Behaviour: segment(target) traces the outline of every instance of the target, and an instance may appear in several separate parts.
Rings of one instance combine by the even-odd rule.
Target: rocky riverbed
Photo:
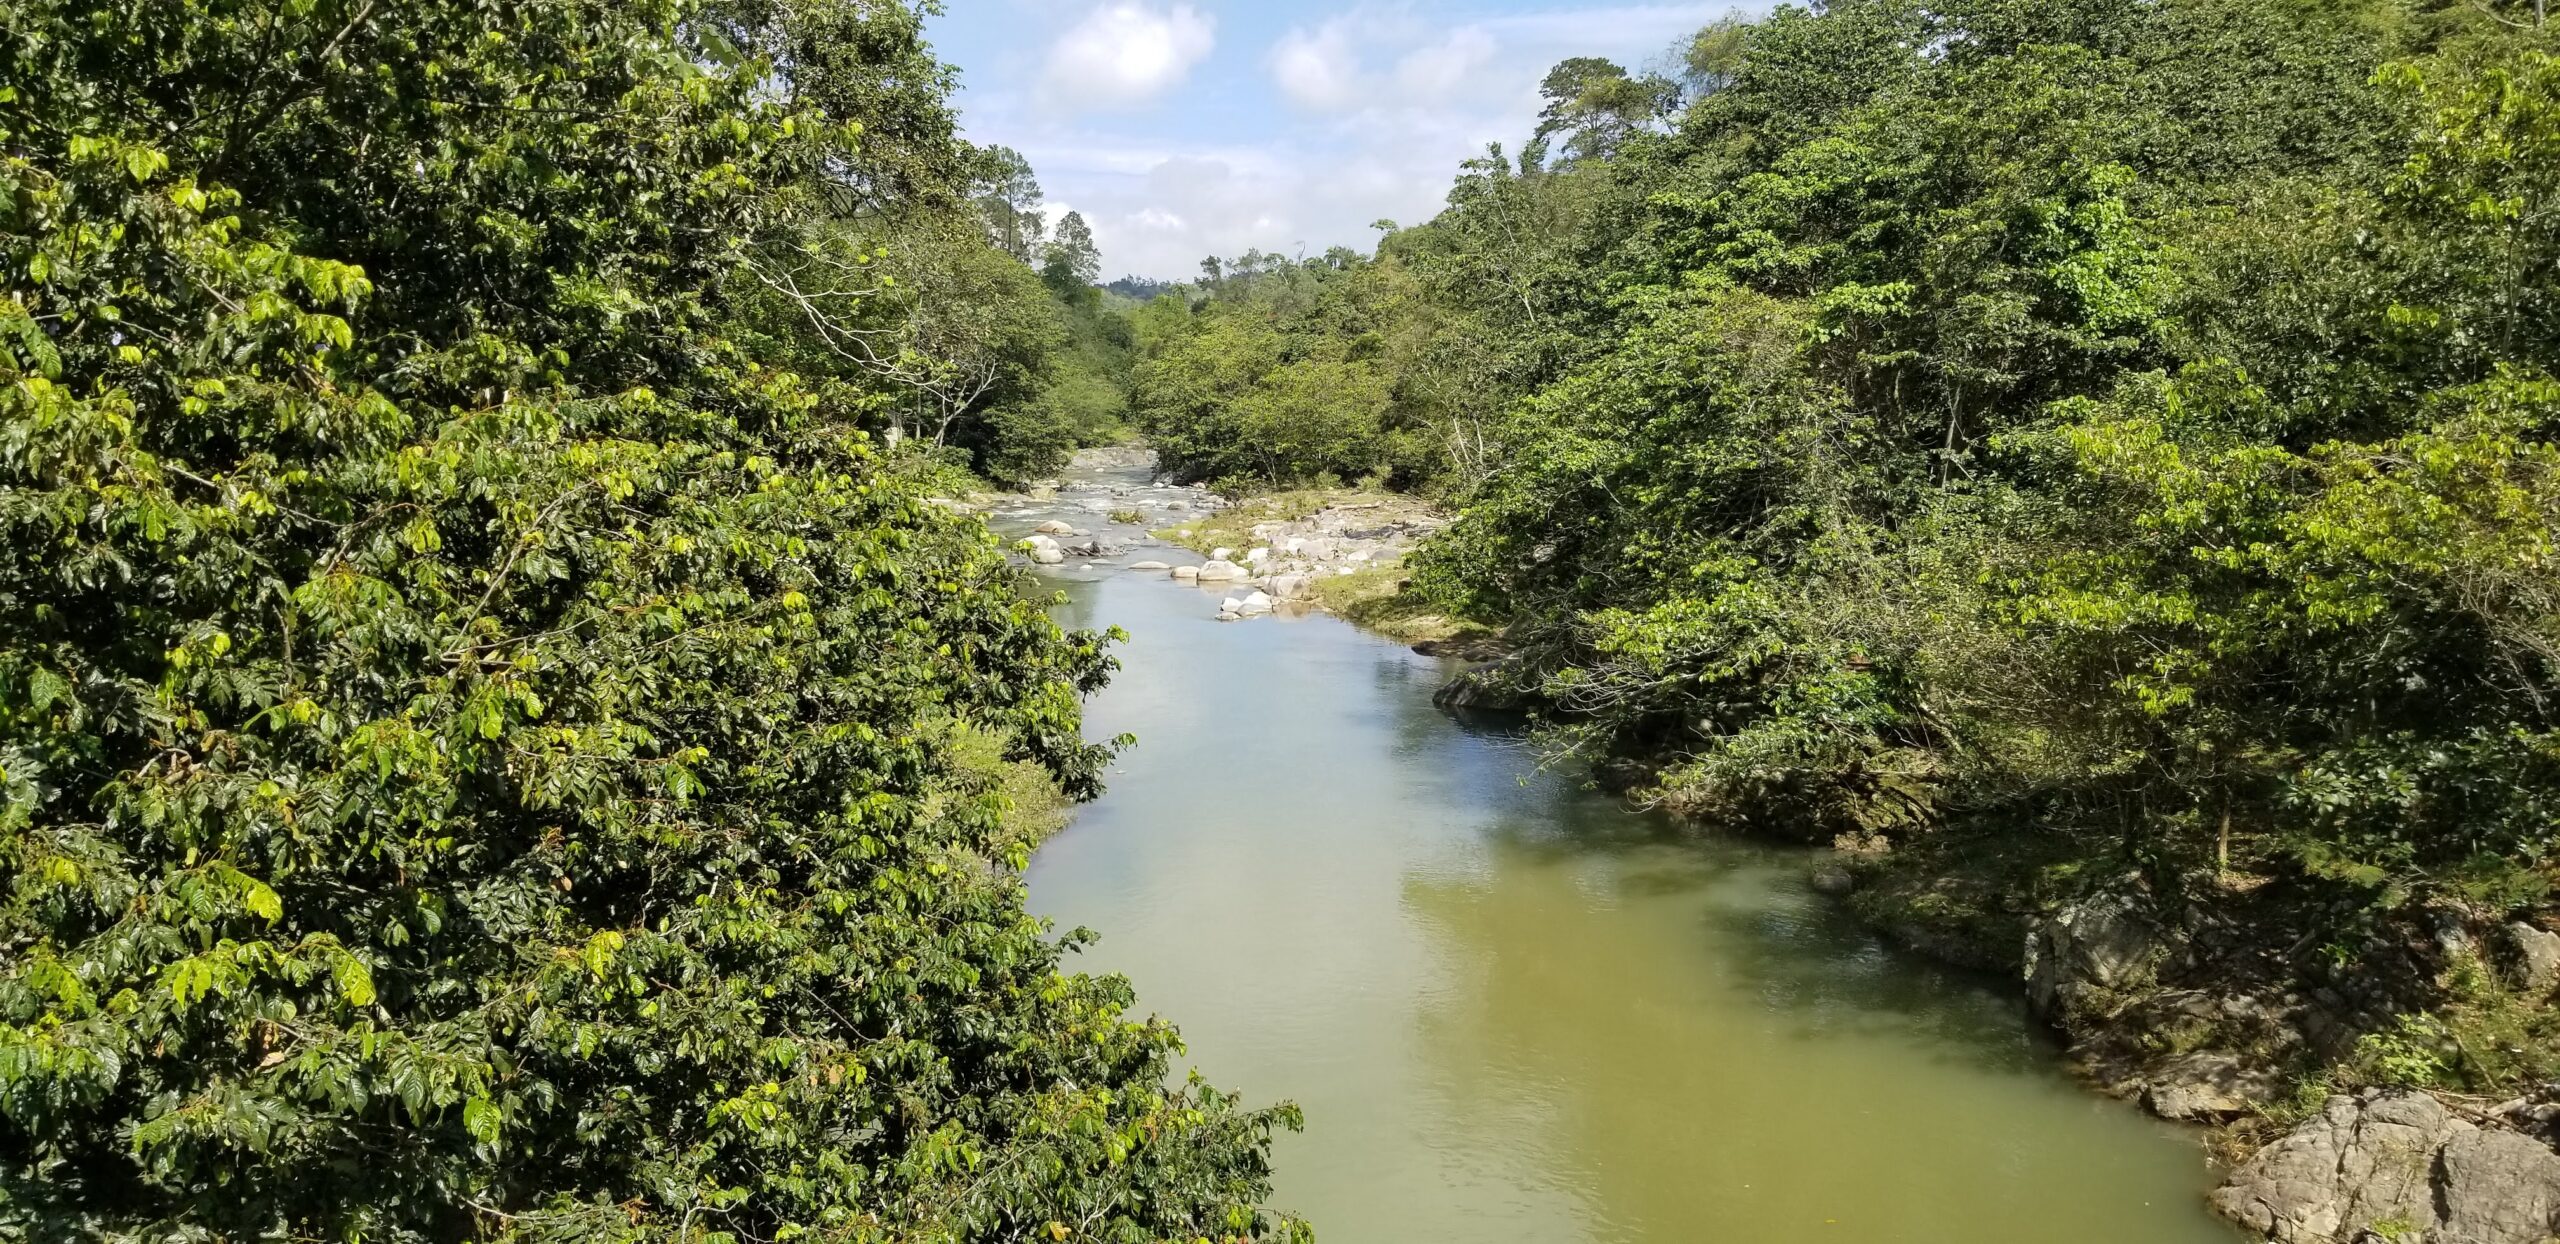
[[[1350,614],[1399,595],[1404,557],[1448,521],[1445,513],[1417,498],[1339,490],[1288,493],[1232,505],[1202,487],[1167,485],[1156,479],[1156,455],[1141,446],[1082,451],[1062,478],[1017,494],[986,494],[960,503],[983,514],[999,533],[1018,538],[1022,557],[1063,574],[1128,573],[1161,575],[1201,590],[1214,615],[1233,622],[1321,608]],[[1422,611],[1371,609],[1361,622],[1410,641],[1445,641],[1466,628]]]
[[[2135,890],[2121,888],[2030,920],[2023,969],[2031,1008],[2066,1034],[2098,1085],[2172,1119],[2220,1125],[2242,1159],[2212,1200],[2218,1210],[2278,1244],[2547,1244],[2560,1237],[2560,1084],[2500,1102],[2388,1089],[2335,1091],[2307,1106],[2302,1099],[2326,1069],[2369,1064],[2369,1040],[2390,1041],[2391,1058],[2425,1060],[2460,1034],[2400,1022],[2449,1003],[2448,988],[2487,991],[2518,1008],[2547,1007],[2560,980],[2560,936],[2525,924],[2475,924],[2448,910],[2426,913],[2377,929],[2360,944],[2305,958],[2276,903],[2246,895],[2165,911]]]

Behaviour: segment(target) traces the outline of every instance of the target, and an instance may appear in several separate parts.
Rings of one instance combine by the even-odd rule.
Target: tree
[[[1564,139],[1564,156],[1568,161],[1605,160],[1615,155],[1629,137],[1667,118],[1677,108],[1680,96],[1678,85],[1657,76],[1632,77],[1620,65],[1602,58],[1574,57],[1558,64],[1543,82],[1540,93],[1547,101],[1534,136],[1523,152],[1524,169],[1542,168],[1558,137]]]
[[[1699,97],[1711,95],[1733,84],[1739,74],[1751,27],[1747,21],[1737,16],[1729,16],[1706,27],[1692,37],[1683,53],[1683,64],[1692,93]]]
[[[722,334],[716,295],[750,244],[855,156],[840,119],[804,110],[696,8],[670,3],[148,3],[105,25],[84,7],[34,0],[0,8],[0,1062],[0,1234],[13,1239],[705,1240],[766,1239],[1207,1238],[1263,1235],[1271,1114],[1169,1080],[1172,1031],[1126,1018],[1127,985],[1062,973],[1063,948],[1023,908],[1018,872],[1031,844],[1005,815],[1004,764],[1086,793],[1108,752],[1082,740],[1077,703],[1110,669],[1102,636],[1062,634],[1012,583],[984,528],[939,515],[795,374],[758,363]]]
[[[1059,221],[1055,237],[1046,245],[1042,266],[1042,277],[1061,298],[1077,300],[1095,285],[1102,269],[1099,250],[1090,227],[1080,212],[1069,211]]]
[[[832,376],[847,383],[846,412],[880,431],[893,449],[912,438],[936,448],[963,447],[984,468],[1001,459],[1009,465],[997,474],[1009,481],[1036,477],[1063,462],[1064,443],[1036,451],[1015,442],[1025,433],[1050,441],[1036,420],[998,416],[1029,404],[1049,381],[1067,337],[1059,309],[1038,277],[964,221],[917,217],[885,232],[830,217],[803,223],[751,255],[737,284],[737,304],[768,356],[811,376]]]
[[[1017,151],[1001,145],[978,150],[971,198],[979,204],[990,236],[996,245],[1026,265],[1040,263],[1041,243],[1047,225],[1039,209],[1044,197],[1030,163]]]

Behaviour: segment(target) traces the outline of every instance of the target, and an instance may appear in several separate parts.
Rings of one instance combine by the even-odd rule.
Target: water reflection
[[[1294,1098],[1308,1109],[1309,1133],[1282,1142],[1279,1204],[1313,1216],[1325,1241],[1907,1241],[1921,1243],[2230,1241],[2198,1206],[2208,1172],[2192,1141],[2076,1090],[2024,1022],[2008,990],[1894,955],[1805,890],[1800,857],[1751,845],[1694,841],[1535,768],[1517,740],[1459,729],[1429,707],[1437,665],[1328,620],[1219,625],[1210,599],[1125,573],[1075,585],[1066,620],[1133,631],[1127,669],[1092,708],[1095,734],[1138,733],[1105,798],[1041,854],[1031,881],[1035,905],[1062,924],[1102,931],[1087,966],[1129,974],[1148,1006],[1179,1020],[1205,1072],[1260,1099]]]

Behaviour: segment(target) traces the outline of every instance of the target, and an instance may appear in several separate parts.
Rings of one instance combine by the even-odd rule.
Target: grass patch
[[[1244,551],[1256,546],[1251,528],[1266,523],[1304,521],[1335,505],[1399,503],[1417,507],[1420,503],[1396,495],[1345,489],[1311,489],[1258,496],[1186,523],[1150,532],[1155,539],[1206,554],[1221,547]]]
[[[1318,575],[1313,588],[1314,600],[1322,607],[1364,628],[1398,642],[1491,647],[1500,639],[1498,630],[1470,619],[1451,616],[1409,589],[1402,565],[1390,563],[1358,571],[1351,575]]]
[[[2432,1011],[2401,1015],[2391,1029],[2365,1035],[2336,1080],[2347,1087],[2413,1088],[2499,1097],[2519,1093],[2560,1075],[2560,1015],[2547,998],[2527,997],[2513,990],[2477,954],[2463,953],[2437,983],[2444,996]]]

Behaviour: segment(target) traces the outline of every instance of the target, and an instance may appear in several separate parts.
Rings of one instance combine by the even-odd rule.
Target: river
[[[1219,1086],[1304,1107],[1308,1129],[1278,1143],[1276,1208],[1310,1218],[1325,1244],[1443,1241],[1489,1244],[1856,1241],[1862,1244],[2230,1244],[2239,1237],[2201,1206],[2211,1174],[2197,1138],[2077,1086],[2023,1013],[2015,985],[1941,968],[1890,949],[1808,889],[1805,854],[1679,830],[1541,769],[1517,740],[1461,727],[1430,704],[1448,668],[1326,616],[1218,623],[1215,597],[1146,573],[1070,565],[1055,571],[1069,625],[1125,628],[1124,670],[1088,710],[1092,735],[1139,737],[1110,774],[1111,790],[1038,854],[1029,879],[1034,908],[1063,928],[1090,927],[1103,938],[1079,966],[1129,976],[1145,1007],[1181,1025],[1194,1062]],[[1138,476],[1086,473],[1055,505],[1009,510],[993,521],[1015,535],[1048,516],[1133,539],[1100,509],[1167,500]]]

